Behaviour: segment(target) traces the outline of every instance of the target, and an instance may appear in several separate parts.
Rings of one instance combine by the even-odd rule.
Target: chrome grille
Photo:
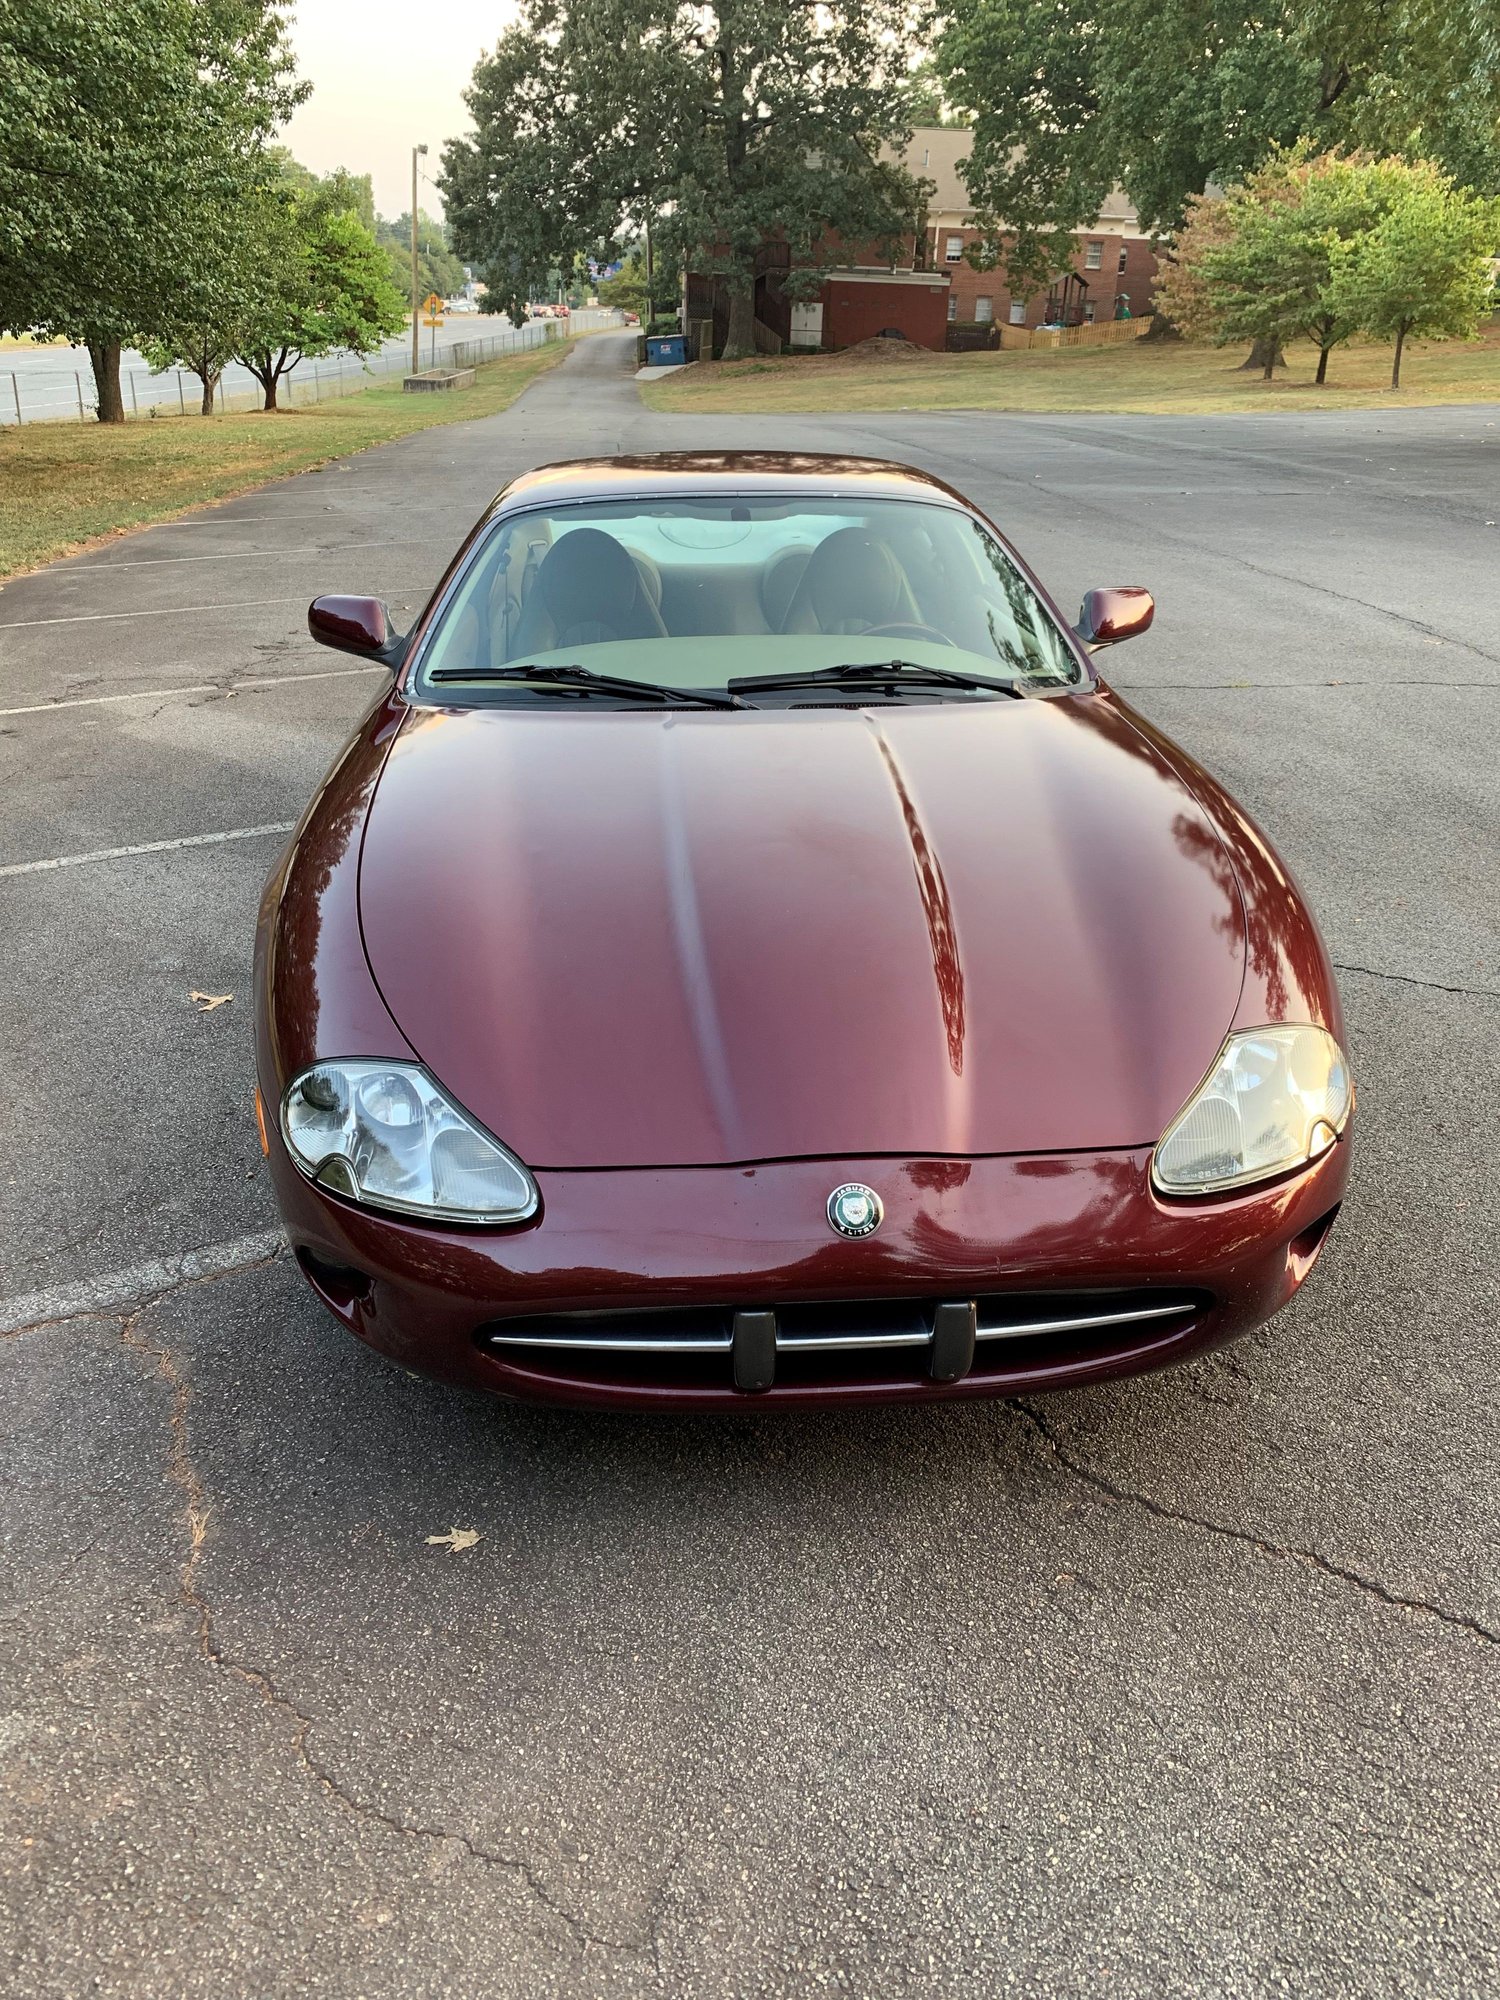
[[[770,1387],[788,1369],[822,1360],[857,1370],[862,1355],[881,1373],[906,1353],[932,1381],[955,1381],[1005,1355],[1029,1343],[1043,1350],[1106,1342],[1112,1333],[1167,1334],[1184,1328],[1210,1303],[1204,1296],[1180,1291],[1140,1290],[993,1295],[957,1300],[875,1300],[557,1314],[489,1322],[476,1336],[481,1346],[498,1357],[535,1364],[551,1357],[571,1373],[610,1372],[610,1366],[709,1364],[712,1380],[731,1374],[736,1386],[749,1392]]]

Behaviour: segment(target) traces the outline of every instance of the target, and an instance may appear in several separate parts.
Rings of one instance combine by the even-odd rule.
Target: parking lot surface
[[[1500,903],[1495,876],[1500,724],[1500,409],[1448,409],[1298,418],[670,417],[638,405],[629,339],[597,337],[502,416],[424,433],[59,564],[0,590],[1,1392],[8,1408],[0,1646],[0,1991],[29,1996],[709,1996],[1492,1995],[1500,1984],[1495,1185],[1500,1169]],[[995,515],[1067,608],[1092,584],[1147,583],[1159,597],[1156,631],[1106,662],[1111,679],[1232,786],[1297,870],[1339,966],[1361,1106],[1354,1188],[1307,1291],[1261,1336],[1175,1374],[1025,1403],[758,1420],[614,1419],[511,1408],[421,1382],[362,1349],[323,1314],[281,1254],[251,1113],[250,947],[257,894],[283,839],[380,677],[308,642],[303,610],[319,590],[370,591],[414,612],[473,516],[507,477],[552,457],[714,444],[853,450],[930,467]]]

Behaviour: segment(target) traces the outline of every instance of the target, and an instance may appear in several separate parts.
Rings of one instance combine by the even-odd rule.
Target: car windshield
[[[923,698],[995,699],[995,692],[954,686],[965,673],[1043,690],[1082,686],[1087,677],[1055,621],[1005,550],[972,515],[943,504],[889,499],[726,494],[591,502],[528,510],[503,519],[480,545],[423,646],[410,692],[448,706],[582,696],[595,675],[683,690],[723,690],[730,682],[753,703],[755,681],[900,661],[902,675]],[[512,671],[524,667],[587,669],[571,684],[526,683]],[[949,683],[922,682],[921,669],[942,669]]]

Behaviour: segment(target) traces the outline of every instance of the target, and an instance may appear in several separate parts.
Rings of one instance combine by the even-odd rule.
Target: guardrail
[[[0,426],[46,422],[94,422],[98,403],[90,367],[75,365],[76,349],[40,347],[26,351],[34,357],[26,367],[0,368]],[[341,354],[301,362],[279,380],[278,401],[284,407],[296,408],[350,394],[410,371],[410,333],[392,339],[369,357]],[[462,315],[451,318],[435,348],[439,365],[469,367],[561,338],[572,337],[623,323],[618,310],[585,307],[566,319],[538,319],[490,333],[476,332],[451,338]],[[122,388],[127,420],[200,413],[202,385],[190,371],[177,369],[155,372],[142,360],[122,368]],[[261,408],[263,397],[260,386],[246,370],[233,366],[222,376],[215,398],[215,414]],[[420,365],[429,366],[430,336],[423,330]],[[55,354],[61,358],[54,366],[40,357]]]

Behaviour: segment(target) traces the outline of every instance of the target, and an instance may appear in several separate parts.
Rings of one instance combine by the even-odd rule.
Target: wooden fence
[[[999,329],[1001,347],[1005,350],[1040,349],[1117,344],[1141,338],[1152,328],[1154,316],[1147,315],[1134,319],[1105,321],[1068,327],[1040,327],[1032,329],[1003,325]]]

